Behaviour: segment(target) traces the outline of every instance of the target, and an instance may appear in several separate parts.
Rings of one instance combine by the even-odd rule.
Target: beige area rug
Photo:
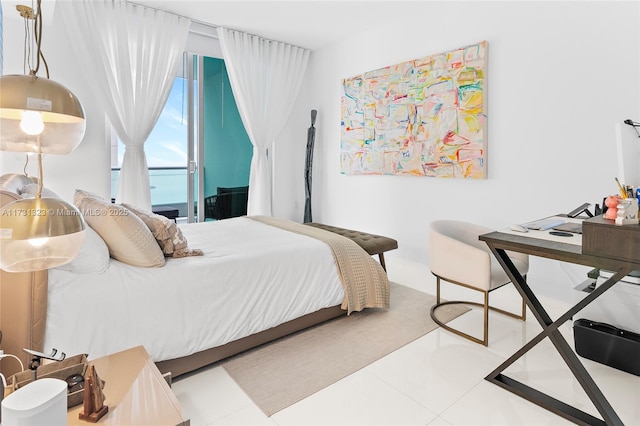
[[[370,309],[335,319],[296,333],[225,360],[220,364],[262,411],[269,416],[315,393],[439,327],[430,318],[429,311],[435,300],[434,296],[391,282],[391,306],[389,310]],[[438,317],[449,321],[470,309],[460,305],[449,305],[439,308]]]

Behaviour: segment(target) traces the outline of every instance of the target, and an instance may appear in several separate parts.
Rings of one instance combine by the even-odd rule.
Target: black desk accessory
[[[549,234],[551,235],[565,237],[572,237],[573,235],[572,233],[560,231],[550,231]]]
[[[604,200],[603,203],[603,208],[601,208],[599,204],[596,203],[594,209],[594,216],[599,216],[603,214],[604,214],[606,207],[604,204]]]
[[[578,216],[583,213],[584,213],[589,217],[593,217],[593,213],[589,212],[588,208],[590,205],[590,203],[583,203],[583,204],[579,206],[573,210],[568,213],[567,212],[567,217],[574,218]],[[596,206],[596,210],[598,208],[597,204]]]
[[[28,368],[35,371],[41,364],[42,358],[54,361],[61,361],[65,359],[66,355],[64,352],[61,352],[59,356],[56,358],[57,349],[53,348],[51,353],[47,354],[29,349],[23,348],[23,352],[24,351],[32,356],[32,360]]]
[[[638,127],[640,127],[640,123],[635,122],[629,119],[625,119],[627,120],[624,120],[624,123],[633,127],[639,137],[640,137],[640,133],[637,128]]]
[[[640,359],[640,334],[618,328],[609,324],[601,323],[582,318],[575,321],[573,326],[575,346],[577,354],[586,358],[635,375],[640,377],[640,363],[636,360]]]

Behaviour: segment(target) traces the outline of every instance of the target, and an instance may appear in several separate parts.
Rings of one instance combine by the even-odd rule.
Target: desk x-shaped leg
[[[623,423],[558,329],[563,324],[579,311],[595,299],[630,272],[629,268],[622,268],[555,321],[551,319],[524,279],[503,249],[496,248],[488,242],[489,247],[524,299],[527,305],[544,330],[487,376],[485,379],[502,387],[507,390],[563,417],[578,424],[593,425],[622,425]],[[550,339],[553,344],[602,417],[604,421],[502,374],[502,372],[546,337]]]

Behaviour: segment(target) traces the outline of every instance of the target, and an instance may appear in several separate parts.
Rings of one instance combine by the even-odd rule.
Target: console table
[[[544,330],[535,337],[486,377],[485,379],[513,393],[578,424],[595,425],[622,425],[623,423],[558,329],[563,324],[579,311],[594,300],[633,270],[640,270],[640,263],[622,259],[589,254],[583,254],[581,245],[545,240],[532,237],[526,234],[518,235],[498,231],[482,235],[478,238],[487,244],[524,299],[527,305]],[[589,266],[614,272],[612,276],[554,321],[550,317],[526,281],[514,266],[505,250],[518,252],[540,257]],[[507,368],[547,337],[548,337],[600,414],[602,419],[593,416],[511,378],[501,373]]]
[[[98,376],[105,381],[104,393],[106,398],[105,403],[109,408],[107,414],[98,421],[99,424],[122,425],[128,424],[133,425],[181,425],[188,426],[190,422],[184,419],[180,403],[142,345],[124,351],[90,361],[95,366]],[[89,425],[86,421],[79,420],[78,415],[83,409],[82,404],[68,409],[67,416],[68,425]]]

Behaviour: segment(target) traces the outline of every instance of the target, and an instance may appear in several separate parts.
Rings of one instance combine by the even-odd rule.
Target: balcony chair
[[[470,340],[488,346],[488,313],[490,309],[524,321],[526,317],[526,303],[522,300],[521,314],[516,314],[489,306],[489,292],[508,284],[510,280],[485,243],[479,240],[478,236],[495,230],[469,223],[450,220],[438,220],[431,223],[429,238],[429,248],[430,270],[436,278],[436,304],[431,308],[430,316],[438,325],[445,329]],[[483,340],[451,327],[438,320],[436,316],[436,311],[439,307],[450,304],[464,304],[482,306],[484,310],[484,329]],[[484,293],[484,303],[468,301],[451,301],[441,302],[440,295],[440,284],[441,280]],[[519,253],[508,252],[516,267],[525,278],[528,271],[529,263],[528,255]]]
[[[218,187],[216,195],[209,196],[205,198],[205,218],[220,220],[235,217],[243,216],[247,214],[248,191],[248,186],[242,187]]]

